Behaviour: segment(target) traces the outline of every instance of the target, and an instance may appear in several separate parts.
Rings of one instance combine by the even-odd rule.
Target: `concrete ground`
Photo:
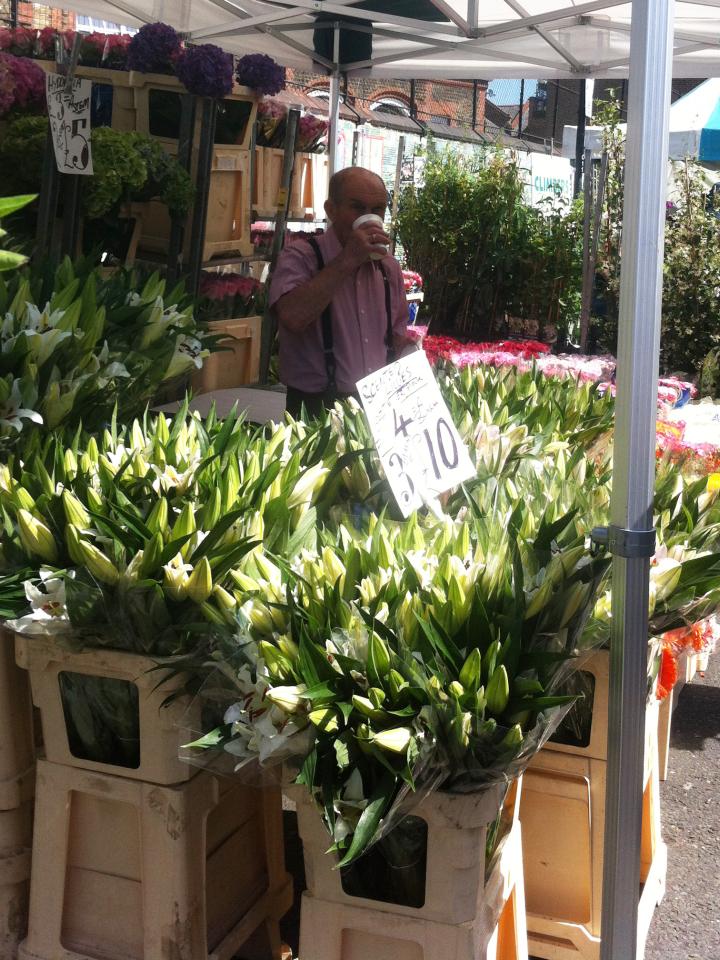
[[[653,919],[644,960],[720,960],[720,651],[710,658],[709,667],[704,677],[699,675],[682,690],[673,718],[668,778],[661,786],[661,813],[663,837],[668,846],[668,869],[666,894]]]

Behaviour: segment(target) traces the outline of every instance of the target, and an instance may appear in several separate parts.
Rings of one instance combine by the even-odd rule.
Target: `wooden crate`
[[[230,780],[221,781],[203,770],[181,786],[166,787],[39,761],[28,936],[18,952],[19,960],[230,960],[258,928],[266,927],[274,960],[281,960],[278,920],[292,903],[292,888],[282,860],[282,816],[280,791],[259,791]]]
[[[132,74],[127,71],[78,65],[74,75],[80,79],[90,79],[95,84],[102,84],[112,87],[112,102],[111,125],[113,129],[125,132],[137,130],[137,116],[135,100],[132,88]],[[57,73],[57,66],[55,61],[35,60],[34,62],[47,73]]]
[[[329,176],[328,158],[325,154],[296,153],[290,189],[288,215],[291,219],[308,220],[324,218],[324,203],[327,198]],[[256,147],[256,154],[252,194],[252,206],[257,219],[272,219],[277,214],[279,189],[281,185],[284,151],[276,148]]]
[[[124,777],[160,784],[181,783],[191,778],[196,771],[177,757],[181,738],[177,725],[181,718],[186,719],[188,710],[194,709],[184,695],[178,696],[167,706],[162,705],[170,694],[182,689],[184,677],[180,675],[170,679],[168,671],[156,670],[156,660],[135,654],[105,649],[89,649],[77,652],[62,649],[51,639],[17,634],[16,639],[17,663],[29,672],[33,701],[40,712],[46,757],[54,763],[102,772],[120,774]],[[137,728],[139,740],[139,758],[136,766],[99,762],[73,753],[61,695],[62,674],[110,678],[126,684],[137,691]]]
[[[307,889],[309,896],[325,901],[360,907],[394,916],[404,915],[447,924],[460,924],[475,921],[478,903],[483,902],[486,873],[485,848],[488,827],[496,818],[503,802],[503,786],[495,785],[482,793],[459,795],[436,792],[424,799],[411,813],[427,823],[427,859],[424,906],[417,908],[353,896],[344,891],[335,857],[326,853],[329,842],[328,833],[315,804],[304,786],[288,788],[296,804],[299,831],[303,846]]]
[[[473,921],[462,923],[440,922],[404,912],[387,912],[385,904],[348,898],[348,903],[322,899],[306,891],[302,898],[299,960],[440,960],[527,960],[528,954],[523,893],[523,874],[520,824],[516,822],[499,849],[484,885],[484,895],[476,906]],[[448,856],[447,867],[454,872],[455,863]]]
[[[204,248],[202,254],[203,262],[220,255],[248,255],[253,252],[250,237],[250,143],[257,112],[258,96],[252,91],[236,84],[223,103],[245,103],[251,105],[242,140],[237,144],[214,144],[210,177]],[[137,130],[152,136],[173,156],[177,156],[178,144],[177,139],[161,136],[154,132],[151,115],[151,98],[154,92],[179,95],[187,93],[176,77],[130,72],[137,119]],[[142,236],[140,245],[143,249],[156,252],[166,252],[170,232],[170,219],[167,209],[157,201],[146,204],[142,220]],[[196,174],[201,128],[201,111],[196,109],[192,174]],[[189,243],[191,218],[187,218],[186,243]]]
[[[215,334],[222,333],[228,335],[218,344],[227,349],[211,354],[204,362],[202,368],[193,374],[191,383],[194,394],[201,394],[258,382],[259,375],[262,317],[253,316],[244,318],[214,321],[209,322],[209,332]]]
[[[559,750],[555,744],[547,744],[532,761],[524,776],[520,815],[523,826],[523,853],[529,948],[531,955],[549,960],[599,960],[600,954],[603,861],[607,760],[594,758],[580,749],[574,754],[567,749]],[[641,881],[643,885],[638,914],[638,958],[642,957],[648,929],[656,906],[664,895],[667,860],[667,849],[661,838],[657,738],[657,704],[651,704],[647,711],[641,856]]]

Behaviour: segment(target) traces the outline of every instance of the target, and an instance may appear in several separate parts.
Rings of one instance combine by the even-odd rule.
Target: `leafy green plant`
[[[42,169],[47,142],[48,117],[27,115],[8,120],[3,135],[0,139],[0,176],[2,176],[3,189],[9,193],[38,193],[41,185]]]
[[[93,160],[95,173],[88,185],[84,197],[85,208],[90,217],[98,218],[107,214],[122,200],[160,198],[174,214],[183,215],[189,210],[195,192],[189,174],[155,141],[142,133],[117,131],[110,128],[99,128],[93,132]]]
[[[36,198],[36,195],[25,195],[16,197],[4,197],[0,198],[0,222],[4,218],[12,214],[26,206]],[[27,258],[21,254],[10,250],[0,250],[0,272],[15,269],[25,263]],[[8,232],[0,228],[0,239],[6,238]]]
[[[502,328],[507,314],[534,322],[539,328],[551,324],[565,329],[575,308],[580,279],[579,225],[576,211],[544,213],[528,205],[524,199],[524,185],[519,162],[507,160],[501,153],[491,153],[479,159],[464,159],[450,153],[435,153],[427,158],[423,187],[408,187],[401,196],[397,222],[398,234],[412,267],[424,275],[426,286],[426,301],[434,326],[483,340]]]
[[[704,368],[704,388],[716,395],[716,375],[712,373],[713,356],[720,346],[720,233],[717,207],[708,193],[708,183],[695,161],[688,159],[674,167],[673,176],[673,201],[666,204],[660,356],[661,372],[668,374],[682,373],[690,377],[699,377]],[[603,145],[608,154],[608,177],[601,224],[601,235],[596,282],[598,297],[595,305],[603,312],[594,318],[594,328],[598,340],[604,348],[614,353],[617,349],[623,207],[624,161],[624,135],[620,127],[619,103],[611,101],[598,111],[596,121],[604,126]]]

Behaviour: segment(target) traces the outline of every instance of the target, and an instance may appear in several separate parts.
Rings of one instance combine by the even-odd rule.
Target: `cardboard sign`
[[[66,79],[63,75],[46,74],[46,94],[54,149],[57,167],[60,173],[93,175],[91,148],[91,101],[92,81],[85,79],[73,79],[66,87]]]
[[[448,411],[426,356],[423,351],[418,351],[384,367],[359,381],[357,387],[383,467],[401,511],[405,517],[425,503],[436,499],[439,494],[474,476],[476,471]]]

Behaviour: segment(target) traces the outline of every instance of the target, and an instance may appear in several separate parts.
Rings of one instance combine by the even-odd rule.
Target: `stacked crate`
[[[292,884],[284,868],[281,800],[279,790],[261,790],[191,767],[178,759],[180,717],[187,718],[188,700],[181,692],[182,677],[167,678],[149,658],[108,650],[64,651],[49,639],[17,637],[17,661],[29,671],[34,701],[41,713],[47,759],[37,762],[33,859],[28,934],[17,955],[24,960],[231,960],[254,937],[256,957],[282,958],[278,921],[292,903]],[[120,764],[88,759],[74,732],[62,688],[67,678],[102,677],[137,689],[138,751],[130,739]],[[169,695],[176,695],[168,707],[161,706]]]

